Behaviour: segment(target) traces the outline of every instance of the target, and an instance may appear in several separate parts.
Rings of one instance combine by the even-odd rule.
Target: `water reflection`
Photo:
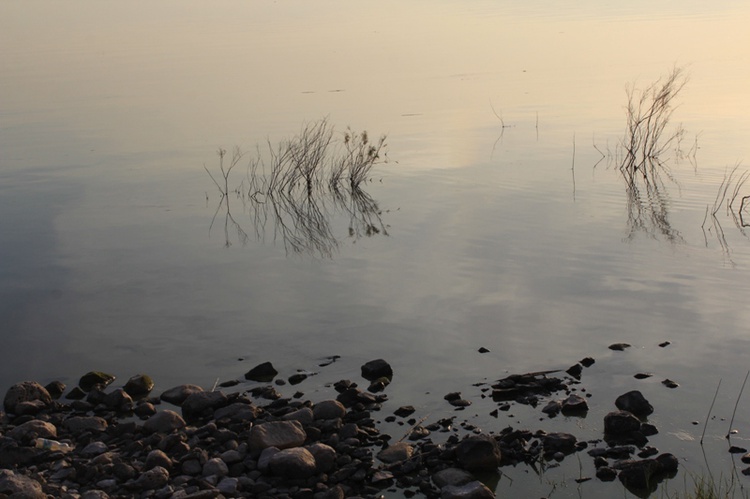
[[[248,215],[257,241],[265,241],[270,235],[274,242],[281,240],[287,253],[306,254],[331,259],[341,243],[334,233],[337,220],[344,219],[348,220],[348,237],[355,241],[361,238],[388,234],[387,226],[382,219],[383,213],[378,204],[364,188],[368,182],[374,182],[369,173],[385,153],[385,136],[372,143],[366,132],[356,133],[348,129],[343,135],[340,143],[334,140],[334,129],[324,120],[304,125],[300,134],[282,142],[276,148],[268,143],[268,153],[265,159],[259,148],[256,155],[249,160],[246,177],[237,188],[229,190],[229,177],[232,170],[245,155],[236,148],[229,164],[225,167],[226,150],[219,150],[219,177],[206,170],[218,189],[221,196],[209,229],[212,230],[220,213],[224,216],[224,244],[227,248],[235,240],[244,245],[250,240],[248,233],[234,217],[230,208],[230,197],[241,203],[244,213]]]

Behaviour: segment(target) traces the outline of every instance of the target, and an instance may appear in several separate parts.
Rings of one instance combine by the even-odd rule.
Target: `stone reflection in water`
[[[347,128],[340,141],[334,140],[334,129],[324,120],[304,125],[299,135],[282,141],[274,148],[269,142],[267,158],[263,157],[260,150],[248,161],[247,174],[238,188],[229,189],[229,177],[232,170],[245,155],[236,148],[227,167],[224,163],[226,150],[219,150],[219,179],[205,168],[219,190],[221,197],[209,229],[213,229],[220,212],[224,212],[224,232],[225,246],[230,246],[234,238],[243,245],[251,238],[230,210],[230,196],[242,204],[243,214],[248,214],[256,240],[265,241],[267,237],[282,241],[287,253],[304,253],[327,258],[333,257],[341,241],[335,236],[334,223],[339,218],[348,218],[348,237],[354,239],[388,234],[378,203],[364,190],[364,185],[372,181],[370,173],[375,164],[379,164],[386,147],[384,136],[372,143],[366,132],[356,133]]]

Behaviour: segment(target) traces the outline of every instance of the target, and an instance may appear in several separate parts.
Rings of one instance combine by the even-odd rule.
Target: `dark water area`
[[[326,384],[357,376],[364,361],[386,358],[395,371],[384,413],[408,403],[433,420],[456,412],[441,397],[458,390],[476,402],[460,416],[490,431],[512,424],[598,437],[603,417],[619,394],[639,388],[655,407],[653,421],[661,431],[651,443],[682,458],[681,472],[663,491],[682,490],[692,474],[721,470],[726,477],[733,466],[724,438],[747,369],[750,280],[749,212],[716,201],[724,183],[740,198],[750,195],[750,184],[743,184],[749,124],[747,6],[730,2],[717,7],[682,4],[677,12],[651,5],[523,8],[487,2],[465,5],[451,2],[354,6],[334,2],[203,6],[169,2],[156,6],[2,4],[0,14],[8,26],[0,36],[0,324],[0,393],[19,380],[74,382],[88,370],[105,370],[123,380],[143,371],[155,378],[158,392],[184,382],[205,386],[241,377],[251,366],[270,360],[285,378],[299,370],[318,372],[298,387],[312,398],[327,394]],[[328,189],[316,194],[315,205],[274,203],[250,195],[250,162],[323,118],[334,128],[334,151],[340,152],[347,127],[386,138],[388,160],[374,165],[358,196],[337,201]],[[684,132],[662,157],[668,167],[650,187],[631,182],[621,173],[628,84],[641,90],[676,67],[684,67],[689,80],[676,98],[667,133]],[[587,355],[597,359],[582,380],[596,404],[585,418],[540,419],[538,410],[522,408],[496,419],[475,383],[516,373],[568,367]],[[503,470],[514,482],[500,480],[496,492],[564,497],[626,495],[618,484],[569,485],[579,466],[571,460],[530,481],[527,469]],[[228,178],[229,197],[224,199],[206,171],[219,176],[218,148],[246,152]],[[750,434],[749,405],[742,397],[735,416],[736,444]],[[298,209],[323,218],[325,230],[309,238]],[[723,382],[707,429],[706,460],[698,440],[719,379]],[[607,349],[618,341],[634,345],[623,353]],[[681,385],[671,391],[660,383],[666,377]],[[651,379],[634,380],[637,372],[655,373]],[[341,358],[320,368],[331,355]]]

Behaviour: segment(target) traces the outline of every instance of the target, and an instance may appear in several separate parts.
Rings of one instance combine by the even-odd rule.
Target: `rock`
[[[342,392],[338,395],[336,400],[338,401],[346,407],[351,407],[359,403],[366,405],[377,403],[378,399],[372,394],[362,391],[355,387],[352,387]]]
[[[183,384],[167,390],[160,395],[160,400],[179,406],[181,406],[185,399],[190,395],[194,393],[204,392],[203,387],[191,384]]]
[[[102,432],[106,430],[108,426],[107,420],[97,416],[73,416],[63,421],[62,425],[69,431],[75,434],[87,431]]]
[[[103,397],[103,402],[106,406],[119,412],[131,412],[133,409],[133,400],[129,394],[123,389],[117,389]]]
[[[740,458],[743,463],[746,464],[750,464],[750,453],[746,453],[748,454],[745,454]]]
[[[612,468],[607,466],[604,466],[597,468],[596,473],[597,478],[602,481],[606,482],[613,481],[617,476],[617,472]]]
[[[634,376],[634,378],[639,379],[646,379],[654,375],[651,373],[636,373]]]
[[[91,371],[80,378],[78,385],[81,389],[87,392],[91,390],[94,386],[100,385],[103,389],[108,386],[116,379],[114,375],[98,371]]]
[[[184,400],[181,406],[183,418],[189,422],[194,422],[204,418],[209,418],[213,417],[214,411],[217,409],[228,405],[228,398],[223,392],[218,391],[207,392],[204,391],[191,394]]]
[[[675,381],[668,379],[666,379],[662,381],[662,384],[671,389],[673,389],[679,387],[678,383],[675,382]]]
[[[583,367],[580,363],[577,363],[566,370],[566,373],[576,379],[580,379]]]
[[[234,422],[245,421],[253,422],[257,418],[260,410],[259,408],[251,404],[242,402],[236,402],[218,409],[214,411],[214,417],[217,421],[226,418]]]
[[[490,350],[484,347],[480,347],[478,350],[479,353],[489,353],[490,351]]]
[[[380,377],[372,382],[367,389],[369,392],[376,393],[382,392],[390,383],[392,381],[387,377]]]
[[[336,462],[336,451],[331,446],[321,443],[315,443],[306,447],[315,459],[316,465],[316,473],[327,473],[334,469]]]
[[[129,379],[123,389],[132,397],[142,397],[148,395],[153,389],[155,385],[154,381],[150,376],[143,374],[137,374]]]
[[[287,478],[306,478],[315,474],[316,470],[316,464],[314,456],[305,448],[295,447],[281,450],[272,457],[269,462],[269,470],[275,475]]]
[[[565,455],[575,452],[577,440],[575,436],[571,434],[559,432],[555,433],[550,433],[545,435],[542,439],[545,455],[553,454],[557,452],[561,452]]]
[[[442,488],[448,485],[458,486],[459,485],[464,485],[470,482],[474,481],[474,477],[468,472],[459,468],[447,468],[437,472],[432,475],[432,480],[438,488]]]
[[[280,449],[284,449],[302,446],[306,438],[306,434],[301,424],[296,421],[272,421],[253,426],[251,430],[248,443],[252,451],[260,451],[268,447],[276,447]]]
[[[265,362],[256,366],[250,370],[245,374],[245,379],[253,381],[264,382],[269,382],[274,379],[278,372],[272,365],[270,362]]]
[[[141,401],[142,402],[137,404],[133,411],[135,415],[142,419],[146,419],[156,414],[157,412],[156,408],[152,403]]]
[[[16,416],[36,415],[48,406],[42,400],[35,400],[33,401],[27,401],[18,403],[15,410]]]
[[[202,469],[202,476],[209,476],[214,475],[220,478],[226,476],[228,473],[228,467],[226,463],[219,458],[212,458],[207,460]]]
[[[264,473],[267,472],[270,464],[270,460],[276,453],[280,452],[280,449],[273,447],[268,447],[263,449],[259,456],[257,460],[257,469]]]
[[[64,392],[66,388],[65,384],[59,381],[53,381],[48,384],[44,387],[50,395],[52,399],[58,399]]]
[[[560,401],[556,400],[552,400],[547,403],[543,409],[542,407],[542,412],[546,414],[551,417],[555,416],[560,412],[562,405]]]
[[[610,345],[609,348],[610,349],[614,351],[624,351],[625,349],[630,347],[632,345],[625,343],[616,343]]]
[[[653,476],[663,469],[655,459],[645,459],[643,460],[636,460],[624,461],[617,463],[616,468],[620,469],[618,477],[625,487],[637,491],[647,491],[651,488]]]
[[[456,458],[463,468],[470,471],[475,470],[495,470],[500,464],[502,458],[499,446],[495,439],[487,435],[474,435],[463,439],[455,448]]]
[[[369,381],[373,381],[379,378],[384,377],[391,379],[393,378],[393,372],[391,367],[384,359],[377,359],[368,362],[361,366],[361,371],[362,377]]]
[[[108,451],[108,447],[104,442],[94,441],[85,446],[80,452],[82,456],[90,458],[100,455]]]
[[[39,401],[43,402],[45,405],[50,403],[52,399],[48,391],[37,382],[29,381],[25,381],[11,386],[6,393],[4,400],[4,408],[7,413],[15,414],[17,406],[22,402]]]
[[[596,360],[590,357],[586,357],[580,361],[580,363],[583,367],[588,368],[594,364]]]
[[[414,407],[409,405],[410,406],[404,406],[400,407],[394,411],[394,415],[401,417],[406,417],[414,413],[415,412],[415,408]]]
[[[666,348],[665,347],[670,345],[672,343],[668,341],[665,341],[661,343],[660,342],[658,346],[662,348]]]
[[[0,469],[0,493],[5,497],[23,499],[46,499],[47,495],[42,491],[42,487],[40,483],[19,473],[5,469]]]
[[[398,442],[388,446],[377,454],[377,458],[384,463],[389,464],[405,461],[411,457],[413,453],[413,446],[405,442]]]
[[[442,488],[440,498],[443,499],[494,499],[495,497],[494,493],[482,483],[478,481],[473,481],[463,485],[448,485]]]
[[[110,497],[107,493],[102,490],[88,490],[79,497],[82,499],[109,499]],[[104,488],[115,487],[117,483],[116,480],[104,480],[97,483],[97,486],[100,486]]]
[[[27,443],[37,438],[53,439],[57,439],[57,428],[51,423],[39,420],[30,420],[8,431],[7,436],[15,440]]]
[[[290,413],[285,414],[282,418],[283,420],[290,421],[292,420],[300,422],[303,426],[312,424],[314,420],[313,410],[308,407],[304,407]]]
[[[186,422],[180,415],[173,411],[169,410],[163,410],[151,416],[143,425],[145,430],[151,433],[169,434],[186,426]]]
[[[676,472],[678,468],[679,462],[677,458],[673,454],[669,453],[665,453],[658,456],[656,460],[660,465],[663,472],[668,473]]]
[[[633,390],[618,397],[615,402],[616,407],[621,410],[629,412],[637,416],[644,417],[654,412],[653,406],[647,401],[640,391],[636,390]]]
[[[572,394],[562,402],[562,406],[561,410],[563,414],[580,414],[584,413],[588,411],[588,404],[585,398],[575,394]]]
[[[135,487],[145,490],[150,490],[159,489],[167,485],[170,476],[168,470],[159,466],[153,468],[142,473],[134,483]]]
[[[223,477],[216,487],[218,491],[222,494],[229,497],[233,497],[237,495],[238,484],[239,482],[238,478],[232,477]]]
[[[159,466],[169,471],[172,469],[172,461],[166,453],[159,449],[155,449],[150,451],[146,457],[144,465],[146,470]]]
[[[308,375],[304,373],[295,373],[288,378],[288,381],[290,385],[296,385],[307,379]]]
[[[613,411],[606,415],[604,419],[604,433],[608,435],[619,435],[640,430],[641,422],[632,413],[625,411]]]
[[[76,386],[75,385],[68,393],[65,397],[66,399],[71,400],[81,400],[85,398],[87,393],[83,391],[80,387]]]

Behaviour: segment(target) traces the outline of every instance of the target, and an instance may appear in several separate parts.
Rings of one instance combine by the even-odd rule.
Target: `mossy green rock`
[[[86,392],[90,391],[94,386],[99,385],[105,387],[111,384],[115,380],[115,376],[107,373],[96,371],[92,371],[82,376],[79,382],[79,387]]]
[[[150,393],[155,384],[153,380],[150,376],[143,374],[139,374],[130,378],[124,386],[124,391],[132,397],[144,396]]]

